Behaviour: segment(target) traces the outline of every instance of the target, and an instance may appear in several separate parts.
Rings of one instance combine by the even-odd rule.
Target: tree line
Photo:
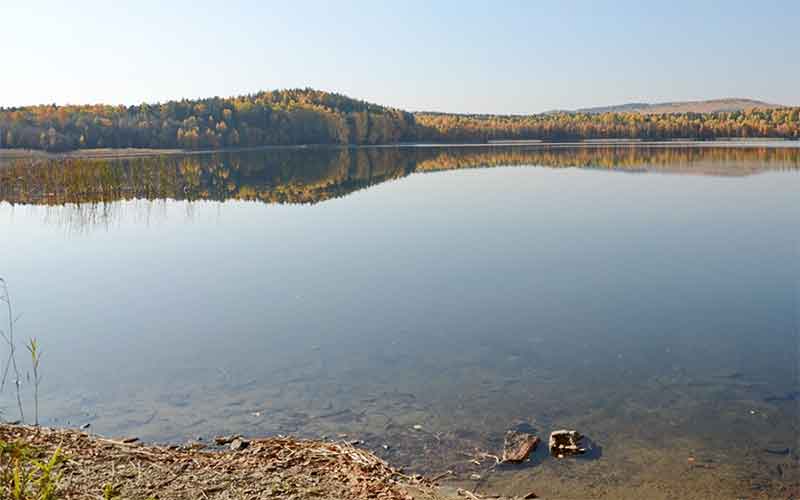
[[[651,114],[634,112],[580,113],[561,112],[532,115],[459,115],[435,113],[417,113],[415,117],[417,128],[427,139],[437,141],[483,142],[502,139],[521,140],[569,141],[593,139],[619,139],[666,140],[681,139],[704,140],[728,138],[773,138],[800,139],[800,107],[786,108],[752,109],[735,112]]]
[[[436,113],[411,113],[350,98],[339,94],[309,89],[292,89],[261,92],[237,97],[171,101],[164,103],[133,106],[85,105],[46,105],[0,109],[0,148],[21,148],[57,152],[97,148],[213,149],[275,145],[326,144],[368,145],[420,141],[453,142],[483,142],[506,139],[528,139],[552,141],[615,138],[654,140],[736,138],[800,138],[800,108],[754,109],[745,111],[716,113],[643,114],[633,112],[593,114],[583,113],[555,113],[531,115],[467,115]]]
[[[93,148],[155,148],[212,149],[274,145],[321,144],[380,144],[413,140],[414,118],[410,113],[348,98],[342,95],[308,89],[294,89],[263,92],[237,97],[171,101],[162,104],[131,106],[85,105],[47,105],[0,109],[0,147],[35,149],[57,152]]]

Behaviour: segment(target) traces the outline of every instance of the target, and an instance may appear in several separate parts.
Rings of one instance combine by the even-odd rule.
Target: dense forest
[[[590,114],[586,113],[553,113],[523,116],[507,115],[457,115],[433,113],[419,113],[415,115],[417,129],[427,139],[435,141],[463,141],[470,142],[509,139],[539,139],[549,141],[568,141],[590,139],[631,139],[654,140],[688,139],[703,140],[726,138],[774,138],[795,139],[800,138],[800,108],[777,108],[715,113],[644,114],[635,112]]]
[[[14,108],[0,108],[0,148],[38,149],[54,152],[96,148],[153,148],[212,149],[274,145],[325,144],[346,144],[365,145],[420,141],[453,142],[482,142],[507,139],[530,139],[552,141],[613,138],[664,140],[679,138],[704,139],[741,137],[800,138],[800,108],[754,109],[733,112],[711,113],[642,114],[634,112],[610,113],[552,113],[533,115],[465,115],[434,113],[411,113],[352,99],[342,95],[309,89],[293,89],[262,92],[238,97],[172,101],[161,104],[130,106],[86,105],[48,105]]]
[[[321,144],[382,144],[414,140],[414,117],[409,113],[348,98],[342,95],[307,89],[295,89],[258,93],[239,97],[173,101],[157,105],[123,106],[92,105],[82,106],[59,106],[51,105],[0,109],[0,147],[38,149],[56,152],[87,148],[161,148],[210,149],[272,145]]]
[[[508,139],[536,139],[550,141],[567,141],[593,139],[626,139],[659,140],[686,139],[705,140],[723,138],[775,138],[800,139],[800,108],[753,109],[743,111],[712,113],[700,113],[646,114],[635,112],[607,113],[573,113],[565,112],[534,115],[458,115],[434,113],[417,113],[415,117],[418,133],[426,139],[436,141],[454,141],[479,142]]]

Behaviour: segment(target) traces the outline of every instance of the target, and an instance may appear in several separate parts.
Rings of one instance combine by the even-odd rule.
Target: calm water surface
[[[20,319],[17,336],[38,336],[44,349],[41,411],[44,425],[91,424],[93,432],[178,442],[225,433],[260,434],[286,433],[358,439],[392,463],[430,474],[454,469],[457,482],[473,487],[469,474],[482,474],[478,488],[523,495],[527,487],[554,497],[609,496],[646,498],[781,495],[797,484],[800,150],[789,148],[396,148],[272,151],[117,161],[69,161],[46,166],[0,165],[0,272],[9,282]],[[555,461],[540,450],[529,467],[488,471],[493,461],[470,462],[482,452],[499,453],[506,429],[531,427],[542,436],[561,427],[575,427],[591,439],[595,450],[582,460]],[[13,396],[8,387],[0,397],[6,419],[16,418]]]

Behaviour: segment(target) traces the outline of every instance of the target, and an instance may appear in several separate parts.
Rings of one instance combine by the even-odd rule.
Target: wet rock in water
[[[577,455],[585,453],[587,449],[581,446],[583,438],[581,434],[574,430],[556,430],[551,433],[549,440],[549,448],[551,455],[560,458],[567,456]]]
[[[231,441],[229,446],[232,451],[239,451],[244,449],[248,447],[250,443],[246,440],[241,438],[237,438]]]
[[[80,426],[81,431],[82,430],[85,430],[90,428],[91,424],[90,423],[86,423]]]
[[[227,445],[231,443],[235,440],[241,438],[241,436],[239,435],[233,435],[229,436],[218,436],[214,438],[214,441],[216,445],[221,446]]]
[[[534,451],[540,441],[538,437],[533,434],[510,430],[505,434],[504,448],[501,463],[520,463],[527,459],[530,454]]]

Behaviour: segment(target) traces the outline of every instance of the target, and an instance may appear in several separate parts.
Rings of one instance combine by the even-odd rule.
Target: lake
[[[798,313],[800,297],[800,148],[771,145],[668,145],[298,148],[121,159],[75,159],[0,163],[0,276],[7,278],[18,320],[17,338],[38,337],[42,350],[41,423],[76,427],[89,422],[91,432],[178,443],[223,434],[282,434],[358,440],[394,465],[431,475],[454,470],[453,483],[482,491],[567,498],[763,498],[781,496],[798,481]],[[557,428],[576,428],[590,439],[592,451],[582,458],[555,460],[541,446],[528,466],[492,468],[507,429],[533,429],[544,439]],[[17,419],[15,396],[8,385],[0,396],[4,419]],[[22,386],[29,403],[31,383],[25,379]]]

